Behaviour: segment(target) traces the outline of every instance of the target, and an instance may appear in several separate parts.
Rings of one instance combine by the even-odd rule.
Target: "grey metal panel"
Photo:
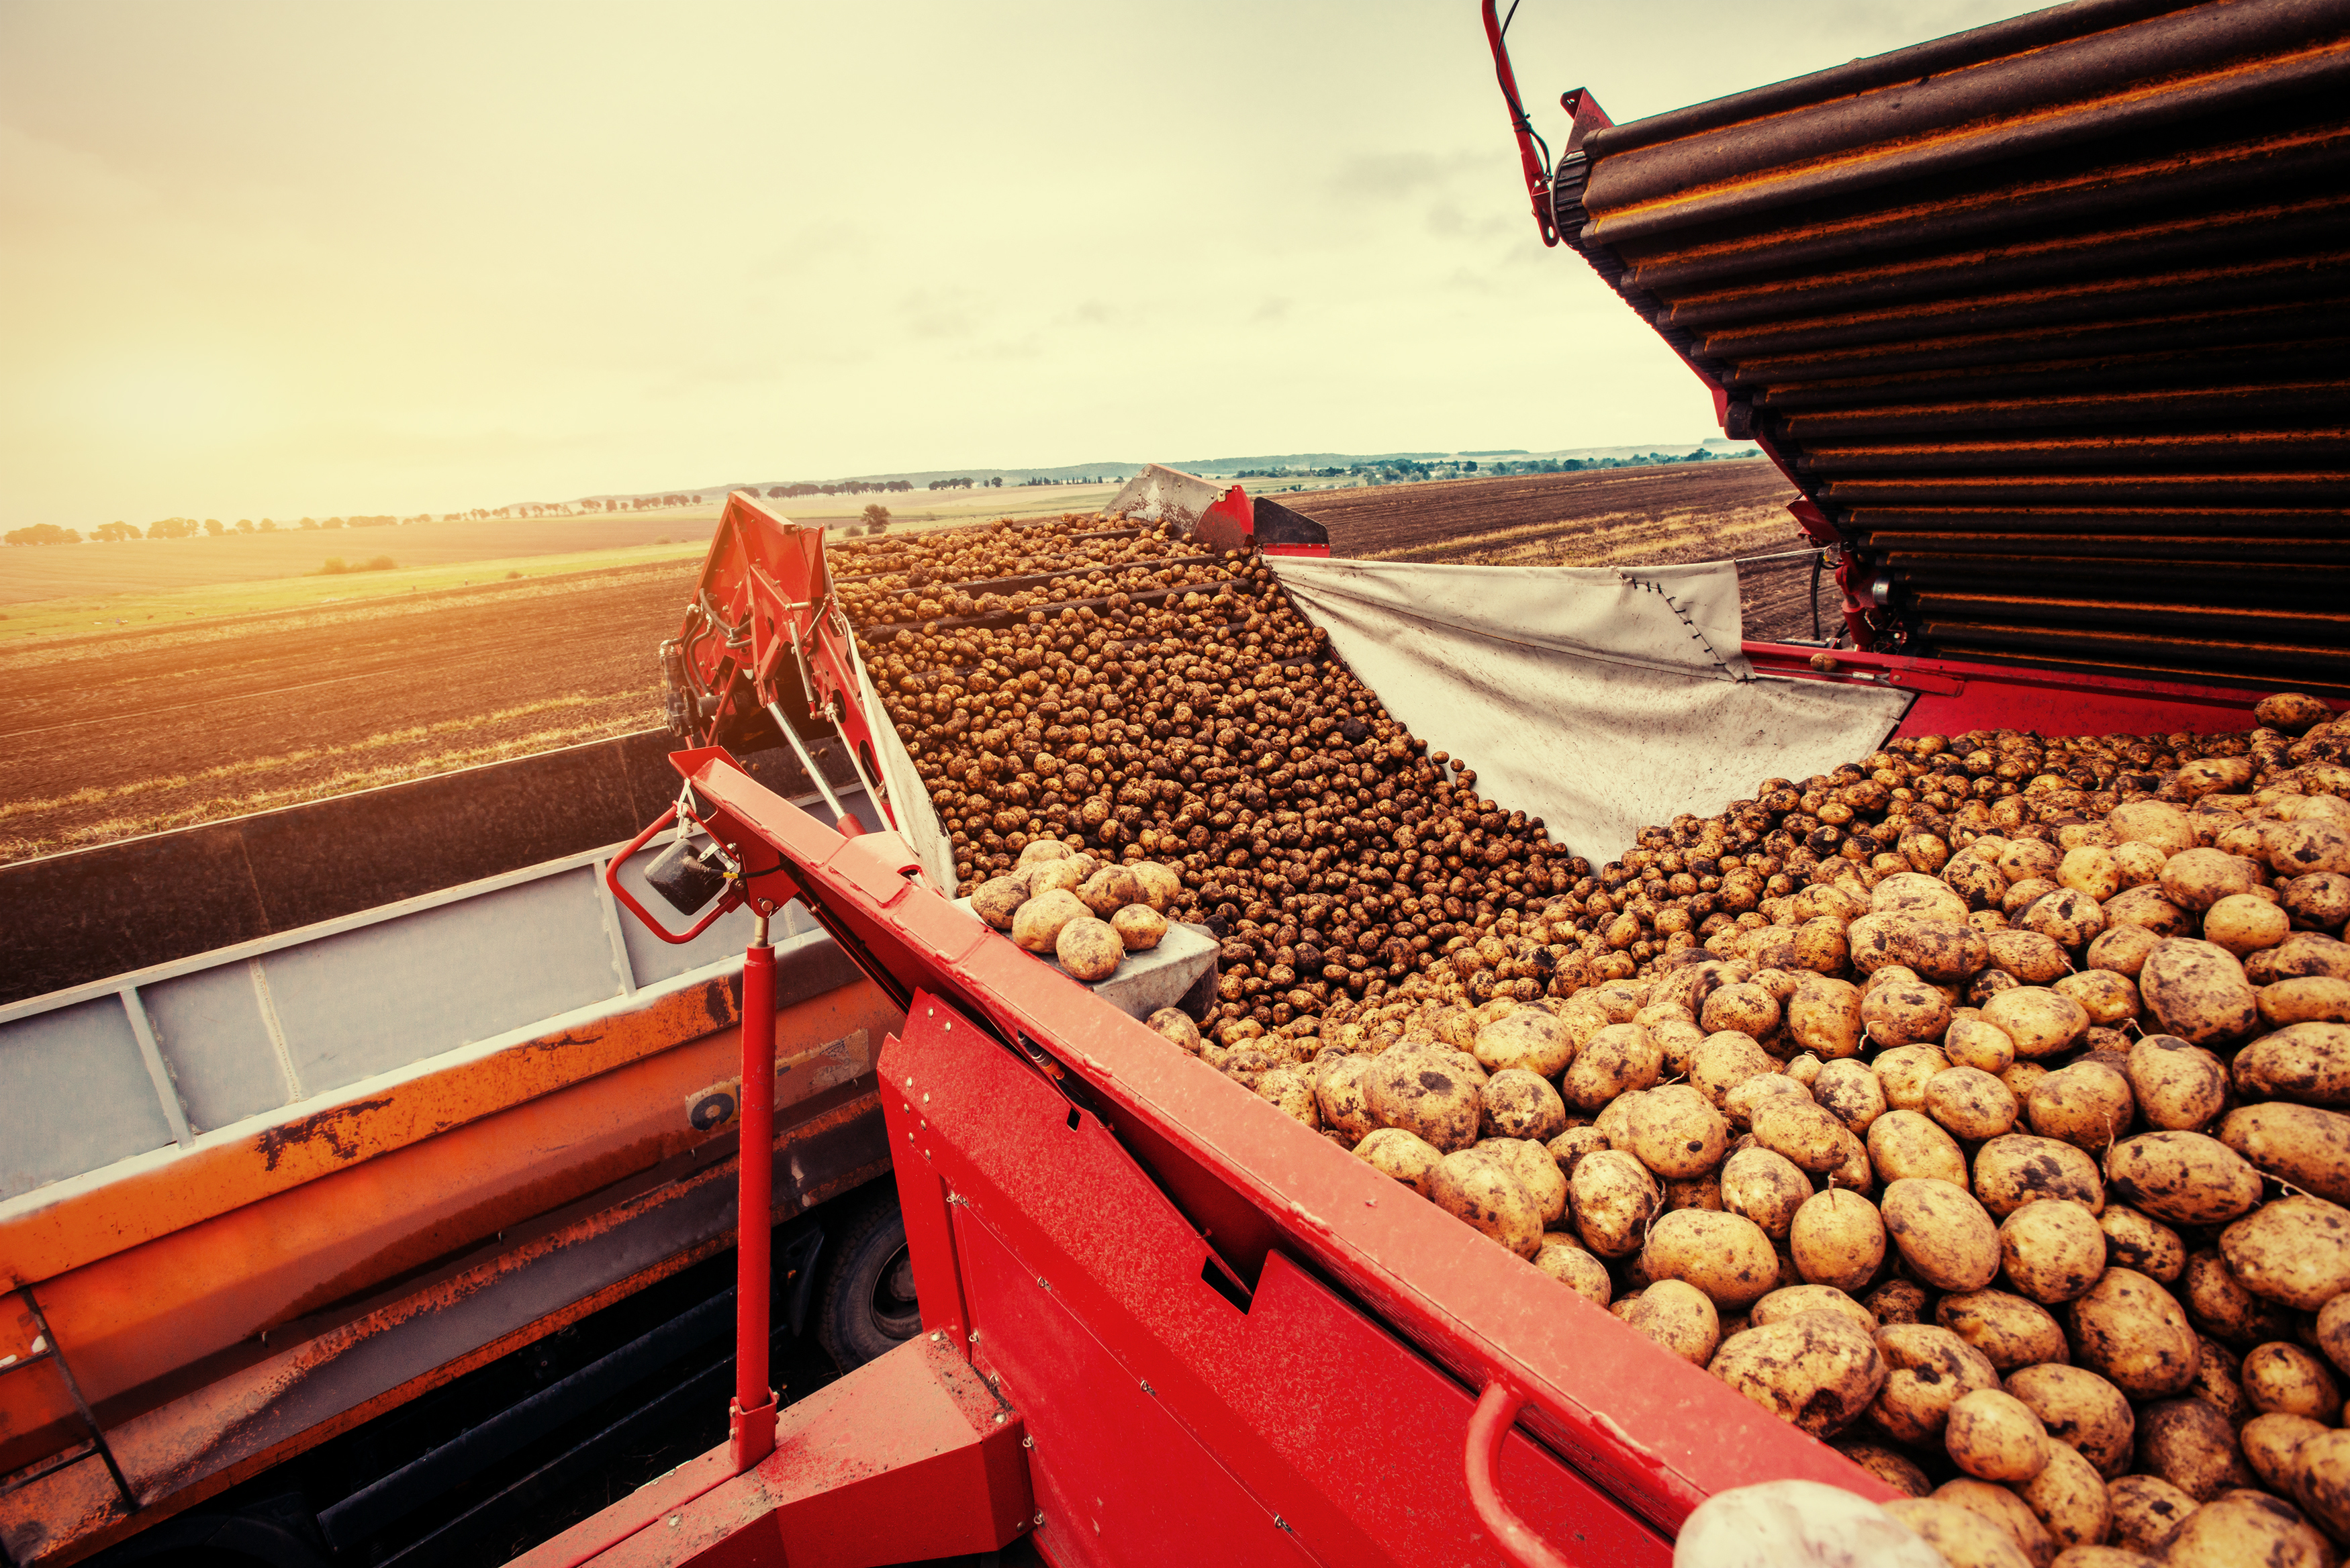
[[[174,1141],[149,1076],[132,1026],[119,996],[111,994],[19,1022],[0,1035],[0,1200],[118,1159],[166,1147]]]
[[[229,964],[147,984],[140,992],[161,1050],[170,1066],[192,1128],[200,1134],[288,1103],[291,1096],[266,1031],[249,972],[244,964]]]
[[[650,985],[742,953],[751,938],[754,921],[747,910],[738,909],[719,919],[691,942],[673,946],[650,934],[633,916],[623,919],[622,927],[629,961],[638,986]],[[668,844],[671,836],[666,830],[621,868],[619,879],[645,908],[672,929],[686,929],[701,916],[681,916],[644,881],[643,871]],[[771,931],[771,940],[815,928],[801,904],[788,905]],[[844,805],[863,819],[874,815],[862,789],[853,787],[836,791]]]
[[[272,953],[265,961],[276,1011],[304,1092],[314,1095],[619,993],[589,867],[579,867]]]

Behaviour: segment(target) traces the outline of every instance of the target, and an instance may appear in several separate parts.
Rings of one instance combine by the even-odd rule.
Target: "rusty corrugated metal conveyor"
[[[1864,639],[1910,651],[2350,687],[2350,0],[2090,0],[1619,127],[1586,109],[1551,184],[1558,232],[1726,398],[1725,427],[1765,444],[1848,547],[1847,603]]]

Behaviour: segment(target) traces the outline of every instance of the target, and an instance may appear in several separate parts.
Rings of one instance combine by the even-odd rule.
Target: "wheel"
[[[817,1338],[844,1374],[876,1358],[920,1333],[920,1321],[904,1224],[893,1193],[885,1191],[847,1223],[826,1264],[819,1302]]]

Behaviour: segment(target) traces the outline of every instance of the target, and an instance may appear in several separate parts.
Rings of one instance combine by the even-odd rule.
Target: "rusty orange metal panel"
[[[44,1356],[0,1370],[0,1477],[10,1475],[67,1449],[89,1437],[54,1355]]]
[[[689,1116],[699,1092],[729,1079],[739,1058],[738,1030],[720,1030],[427,1138],[350,1161],[295,1187],[88,1263],[38,1286],[44,1312],[89,1402],[97,1408],[209,1355],[365,1292],[708,1141]],[[865,1030],[875,1044],[900,1017],[877,989],[862,981],[786,1009],[777,1019],[781,1037],[811,1045]]]
[[[57,1183],[0,1209],[0,1277],[12,1286],[38,1281],[206,1220],[311,1180],[532,1100],[735,1023],[739,1011],[726,980],[714,979],[604,1020],[589,1030],[556,1033],[484,1057],[438,1068],[383,1089],[347,1096],[321,1110],[254,1131],[230,1131],[123,1174]]]

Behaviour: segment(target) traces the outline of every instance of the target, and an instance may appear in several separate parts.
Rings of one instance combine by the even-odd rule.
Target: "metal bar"
[[[621,998],[631,998],[637,994],[637,984],[617,901],[606,882],[607,866],[601,861],[594,864],[595,881],[603,928],[609,944]]]
[[[191,1141],[192,1132],[182,1104],[135,985],[125,985],[118,992],[126,1011],[148,1073],[176,1143],[184,1146]]]
[[[272,997],[263,957],[255,956],[247,961],[248,971],[263,1023],[286,1085],[286,1104],[293,1104],[307,1096]]]
[[[773,1162],[757,1155],[773,1147],[775,1107],[775,966],[766,915],[761,914],[744,960],[742,1022],[743,1078],[739,1160],[736,1390],[730,1410],[730,1449],[735,1474],[747,1471],[774,1451],[777,1398],[769,1385],[770,1256]]]
[[[38,1329],[40,1335],[47,1344],[62,1380],[78,1413],[91,1435],[90,1439],[131,1514],[138,1512],[141,1505],[138,1496],[130,1486],[107,1441],[104,1431],[84,1397],[69,1364],[29,1284],[19,1288],[18,1293]]]
[[[766,711],[780,730],[828,807],[837,818],[847,816],[848,813],[832,791],[805,744],[781,710],[779,703],[772,701],[766,705]]]
[[[1501,1448],[1525,1400],[1502,1379],[1488,1383],[1476,1405],[1469,1425],[1464,1459],[1466,1485],[1475,1511],[1492,1536],[1494,1545],[1519,1568],[1572,1568],[1571,1561],[1555,1550],[1523,1521],[1499,1496],[1497,1476]]]

